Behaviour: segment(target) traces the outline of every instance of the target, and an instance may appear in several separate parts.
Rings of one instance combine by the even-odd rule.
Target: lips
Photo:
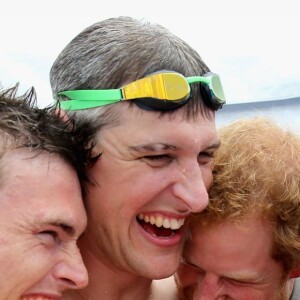
[[[168,238],[172,238],[179,230],[183,225],[185,220],[185,218],[172,218],[161,215],[148,214],[140,213],[137,218],[139,223],[147,233],[151,234],[153,237]]]

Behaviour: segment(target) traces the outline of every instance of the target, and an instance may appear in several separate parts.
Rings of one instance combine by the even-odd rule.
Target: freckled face
[[[91,240],[95,243],[95,254],[112,267],[150,278],[161,278],[172,274],[178,266],[181,254],[185,219],[190,213],[203,210],[208,202],[207,190],[212,180],[212,156],[219,143],[217,136],[213,115],[206,119],[200,114],[196,122],[183,120],[180,114],[172,117],[164,116],[160,118],[155,113],[141,110],[135,107],[129,108],[125,106],[120,124],[116,126],[103,128],[99,134],[99,141],[95,148],[102,154],[96,165],[90,170],[90,175],[97,181],[98,185],[90,187],[88,203],[88,211],[89,219],[88,232]]]
[[[45,152],[41,153],[30,152],[26,148],[7,152],[1,159],[0,172],[1,176],[0,193],[0,263],[1,267],[0,278],[0,298],[8,300],[46,299],[58,299],[62,292],[67,289],[83,288],[87,283],[87,272],[83,264],[76,242],[86,226],[86,216],[81,197],[80,186],[75,171],[58,157]]]
[[[238,226],[232,222],[226,221],[219,226],[214,227],[204,230],[199,227],[192,230],[192,238],[185,247],[183,255],[186,263],[181,264],[176,276],[181,293],[186,296],[181,298],[185,300],[217,299],[248,300],[275,300],[288,299],[283,294],[285,286],[282,280],[283,273],[283,269],[280,263],[276,262],[271,256],[273,242],[271,229],[269,223],[258,219],[250,218],[245,220],[242,224]]]

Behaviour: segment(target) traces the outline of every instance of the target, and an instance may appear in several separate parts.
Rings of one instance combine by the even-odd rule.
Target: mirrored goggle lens
[[[220,100],[218,101],[223,104],[224,102],[225,104],[225,97],[222,85],[220,79],[220,77],[216,75],[212,75],[211,78],[210,88],[211,88],[216,98]]]
[[[185,77],[180,74],[176,73],[162,73],[158,74],[154,74],[128,84],[122,87],[123,100],[130,100],[144,98],[152,98],[161,100],[166,101],[177,101],[179,102],[185,100],[189,97],[190,93],[190,87],[185,78]]]
[[[203,75],[205,76],[199,76],[187,77],[187,81],[191,84],[195,83],[199,83],[200,85],[200,92],[205,103],[209,108],[216,110],[220,109],[226,101],[221,82],[220,77],[216,74],[210,72],[205,74]]]

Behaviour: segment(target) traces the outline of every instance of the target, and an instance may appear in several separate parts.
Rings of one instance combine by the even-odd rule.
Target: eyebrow
[[[232,272],[225,272],[224,274],[220,275],[221,277],[226,278],[233,280],[240,281],[251,282],[255,283],[261,280],[261,279],[256,272],[250,271],[242,270],[244,271]],[[202,269],[202,268],[186,259],[185,257],[182,262],[185,263],[185,264],[200,271],[206,271]]]
[[[179,148],[173,145],[162,143],[150,143],[148,144],[143,144],[129,147],[129,150],[135,152],[149,152],[164,151],[169,150],[176,151],[180,150]]]
[[[147,144],[142,144],[134,146],[130,146],[128,149],[133,152],[141,153],[146,152],[155,152],[171,150],[172,151],[177,151],[181,150],[181,148],[170,144],[162,143],[151,143]],[[214,142],[206,148],[203,150],[215,150],[219,148],[221,144],[221,142],[222,141],[218,140]]]
[[[260,276],[255,272],[246,270],[242,270],[244,271],[228,272],[222,274],[222,277],[225,277],[233,280],[240,281],[250,282],[255,283],[261,280]]]
[[[45,225],[50,225],[56,227],[58,227],[63,231],[70,237],[74,237],[76,235],[76,231],[74,227],[71,225],[61,221],[57,220],[56,221],[52,221],[44,222]]]
[[[221,146],[221,142],[222,141],[218,140],[216,141],[207,147],[206,149],[217,149]]]

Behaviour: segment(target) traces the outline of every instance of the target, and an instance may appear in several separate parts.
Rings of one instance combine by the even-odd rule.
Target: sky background
[[[4,0],[1,4],[0,21],[1,30],[0,51],[0,83],[4,89],[20,82],[20,93],[33,86],[36,88],[39,106],[45,106],[53,102],[49,81],[49,72],[52,64],[65,45],[81,31],[94,23],[107,18],[125,15],[161,24],[183,39],[195,48],[210,69],[221,76],[228,103],[236,103],[279,99],[300,96],[300,11],[296,0],[277,1],[263,0],[258,1],[238,0],[192,0],[188,1],[172,0],[154,0],[148,1],[140,0],[96,1],[32,0],[8,1]]]

